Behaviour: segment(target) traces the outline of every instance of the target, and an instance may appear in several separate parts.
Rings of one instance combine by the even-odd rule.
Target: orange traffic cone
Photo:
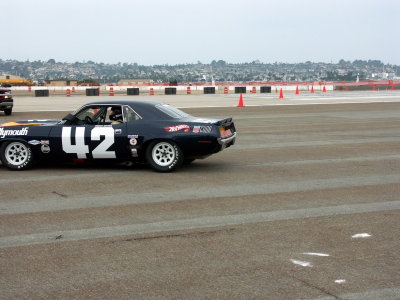
[[[237,107],[244,107],[245,106],[244,103],[242,94],[240,94],[239,102],[238,103]]]
[[[279,98],[282,99],[284,98],[282,89],[281,87],[280,92]]]
[[[391,87],[391,91],[394,91],[395,90],[394,83]]]
[[[312,93],[314,93],[314,87],[312,85],[311,92]]]
[[[326,88],[327,87],[323,86],[323,92],[326,92]]]
[[[298,95],[299,94],[299,90],[298,86],[296,86],[296,90],[295,94]]]

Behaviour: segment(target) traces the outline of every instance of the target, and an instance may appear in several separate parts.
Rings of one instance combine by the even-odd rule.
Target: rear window
[[[169,116],[176,119],[183,118],[188,116],[190,115],[178,109],[167,104],[158,104],[160,105],[156,105],[156,108]]]

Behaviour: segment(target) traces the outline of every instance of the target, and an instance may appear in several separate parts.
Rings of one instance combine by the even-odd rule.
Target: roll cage
[[[137,112],[128,105],[108,104],[89,104],[80,108],[75,112],[64,117],[60,123],[60,124],[71,125],[111,125],[111,120],[109,120],[109,116],[111,112],[111,109],[119,108],[122,112],[123,119],[123,123],[141,120],[142,118]]]

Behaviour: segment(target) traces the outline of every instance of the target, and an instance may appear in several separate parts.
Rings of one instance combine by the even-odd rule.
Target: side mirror
[[[78,118],[74,115],[70,114],[66,115],[62,120],[66,120],[69,124],[72,124],[76,122]]]

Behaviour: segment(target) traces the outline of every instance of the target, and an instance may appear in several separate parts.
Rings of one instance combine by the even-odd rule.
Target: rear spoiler
[[[215,123],[215,125],[220,126],[227,127],[231,125],[232,123],[232,118],[230,117],[231,118],[227,118],[219,120]]]

